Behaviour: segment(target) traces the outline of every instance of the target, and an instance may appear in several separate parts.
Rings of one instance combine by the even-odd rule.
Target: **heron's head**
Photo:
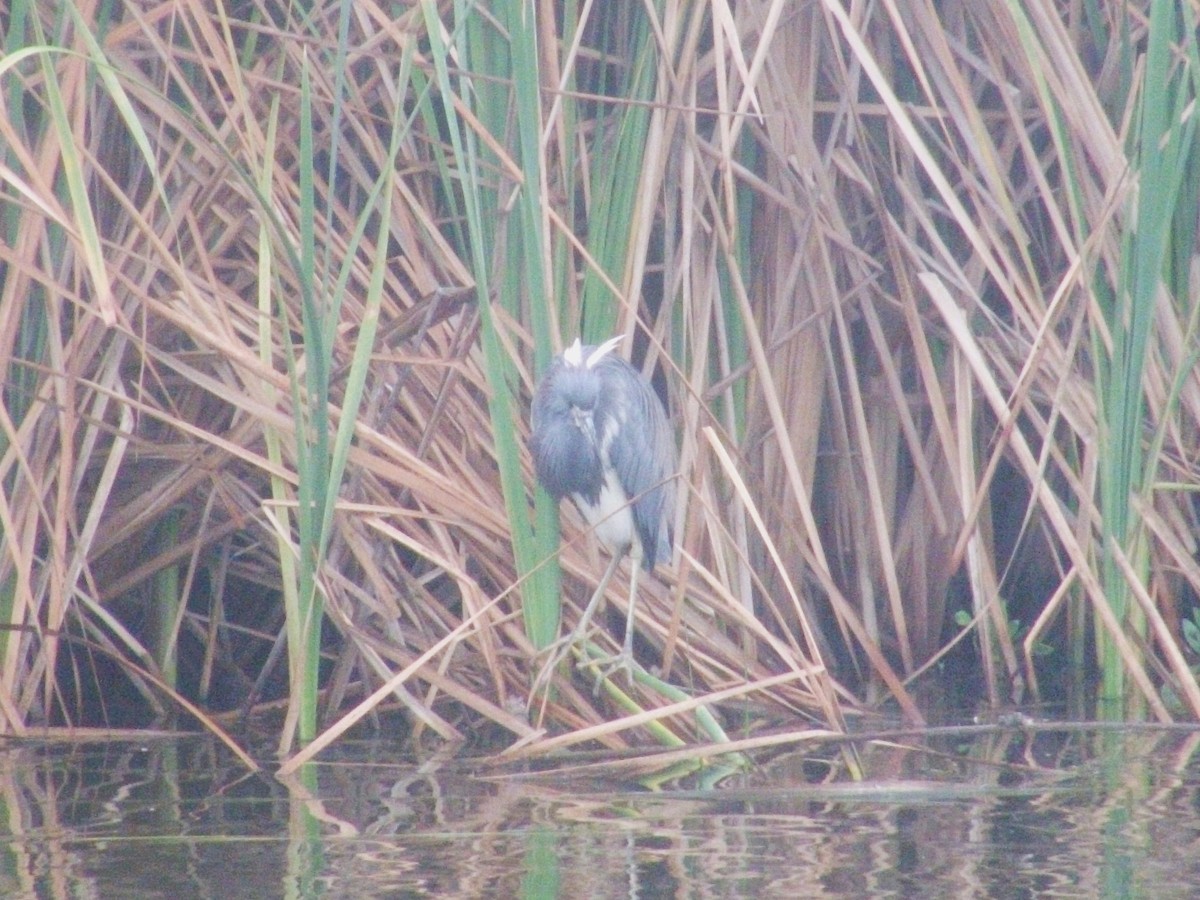
[[[612,438],[614,423],[611,413],[614,398],[604,394],[612,388],[600,363],[618,343],[618,338],[595,347],[582,345],[578,340],[556,359],[539,384],[533,400],[533,430],[531,446],[539,479],[555,497],[576,493],[592,497],[603,483],[606,445]]]
[[[599,376],[591,370],[571,367],[563,369],[550,387],[554,395],[550,398],[553,411],[568,417],[574,426],[586,431],[593,429],[593,417],[600,394],[601,384]]]
[[[561,368],[548,386],[550,413],[566,417],[594,443],[597,438],[594,414],[599,403],[604,382],[596,365],[619,343],[620,337],[610,340],[599,346],[583,346],[578,339],[561,355]]]

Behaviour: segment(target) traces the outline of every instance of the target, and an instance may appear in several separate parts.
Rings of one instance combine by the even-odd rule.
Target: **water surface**
[[[74,744],[12,741],[0,747],[0,790],[4,806],[0,897],[580,897],[1123,897],[1178,898],[1200,896],[1200,733],[1175,730],[1015,731],[978,736],[908,737],[859,745],[866,781],[847,782],[827,747],[799,747],[764,758],[711,789],[696,789],[702,778],[654,791],[619,776],[503,770],[445,754],[406,760],[395,741],[345,742],[296,780],[281,782],[268,773],[247,775],[221,746],[206,738]]]

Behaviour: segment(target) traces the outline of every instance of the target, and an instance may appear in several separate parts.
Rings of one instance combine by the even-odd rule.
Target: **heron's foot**
[[[624,650],[612,656],[589,660],[579,667],[595,670],[595,680],[593,690],[594,697],[599,694],[600,686],[603,681],[622,671],[626,673],[628,682],[632,687],[634,669],[637,664],[630,650]]]
[[[535,659],[545,656],[547,660],[541,667],[531,686],[530,693],[530,705],[542,690],[548,687],[552,674],[576,645],[580,645],[587,639],[586,628],[583,633],[577,628],[568,634],[559,638],[538,652]]]
[[[548,689],[549,682],[552,674],[569,651],[569,644],[565,644],[563,639],[559,639],[545,648],[536,655],[535,660],[547,655],[546,660],[540,668],[530,688],[529,704],[531,707],[544,688]]]

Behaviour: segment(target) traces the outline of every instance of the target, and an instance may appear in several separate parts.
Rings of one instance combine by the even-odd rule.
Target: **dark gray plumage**
[[[532,405],[532,455],[538,480],[555,499],[570,497],[602,543],[613,555],[613,560],[570,640],[582,634],[615,566],[627,552],[634,560],[624,651],[626,664],[631,658],[633,611],[638,563],[648,571],[671,555],[671,522],[674,512],[676,450],[663,406],[649,382],[632,365],[612,352],[621,340],[618,336],[598,346],[582,346],[578,340],[553,361],[537,386]]]

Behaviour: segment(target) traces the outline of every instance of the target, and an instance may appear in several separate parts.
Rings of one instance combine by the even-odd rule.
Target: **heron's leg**
[[[631,561],[630,589],[628,601],[626,628],[622,649],[618,654],[605,658],[589,661],[588,666],[596,669],[596,678],[593,690],[594,694],[598,694],[602,680],[621,670],[628,672],[630,682],[632,682],[634,661],[633,652],[633,635],[635,624],[635,605],[637,594],[637,584],[641,567],[640,560],[634,556]]]
[[[632,563],[626,627],[623,648],[623,656],[632,663],[633,657],[633,634],[635,626],[635,603],[637,596],[637,584],[641,567],[640,561],[635,559]]]
[[[609,582],[621,561],[623,554],[614,554],[608,565],[596,590],[592,596],[581,618],[568,637],[567,642],[568,646],[572,645],[585,636],[590,621],[599,605]]]
[[[617,554],[612,557],[597,587],[589,601],[579,621],[569,634],[550,644],[537,654],[550,653],[549,658],[540,670],[531,687],[530,699],[536,696],[544,682],[548,681],[550,674],[558,665],[573,645],[586,636],[588,626],[623,555]]]

